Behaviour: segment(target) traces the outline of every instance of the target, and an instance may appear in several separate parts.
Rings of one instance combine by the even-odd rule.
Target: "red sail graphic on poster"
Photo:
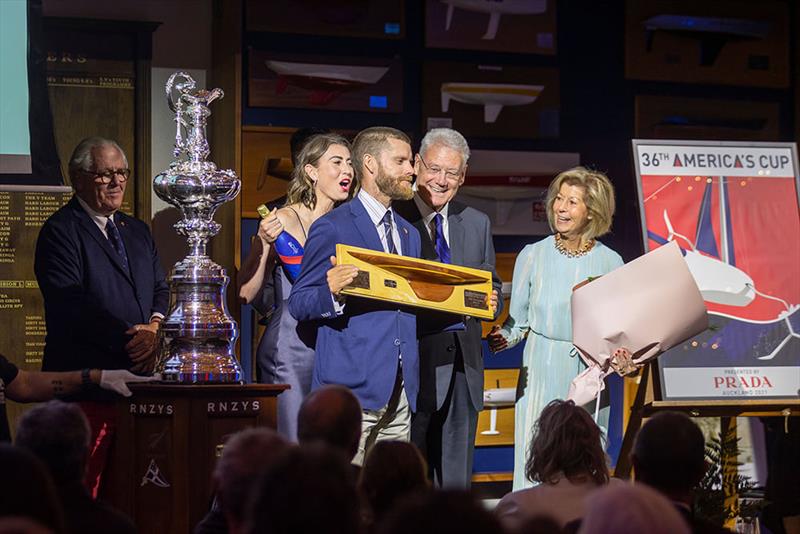
[[[746,177],[641,175],[650,250],[659,246],[671,235],[684,250],[693,250],[705,257],[721,261],[747,275],[752,281],[754,290],[748,299],[746,295],[734,305],[706,300],[709,311],[747,320],[758,321],[773,321],[790,306],[800,303],[800,274],[797,270],[800,257],[800,219],[797,215],[797,194],[794,177]],[[735,292],[745,289],[741,286],[731,285],[720,287]],[[709,272],[710,276],[719,276],[719,272]],[[727,213],[720,211],[722,203]]]

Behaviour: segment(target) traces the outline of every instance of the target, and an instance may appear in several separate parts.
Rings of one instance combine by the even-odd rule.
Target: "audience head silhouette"
[[[348,388],[337,385],[326,385],[313,391],[303,400],[298,415],[298,439],[301,444],[322,443],[344,453],[350,459],[357,453],[361,432],[361,423],[362,413],[360,403],[356,397]]]
[[[245,522],[247,502],[260,476],[280,455],[290,447],[289,443],[272,429],[259,427],[245,430],[233,435],[225,444],[222,454],[216,465],[213,476],[217,489],[217,497],[231,533],[241,532]]]
[[[562,475],[572,481],[589,478],[599,485],[605,484],[609,481],[606,459],[601,440],[602,433],[587,411],[570,401],[554,400],[545,407],[535,425],[533,437],[526,467],[526,474],[530,481],[555,484]]]
[[[637,434],[632,455],[632,460],[635,470],[636,480],[648,484],[675,500],[685,500],[703,476],[705,471],[705,444],[703,434],[697,425],[686,415],[676,412],[660,412],[646,422]]]
[[[78,405],[56,400],[37,406],[26,412],[18,422],[15,444],[35,454],[47,467],[55,483],[59,485],[82,480],[85,473],[86,464],[90,450],[90,427],[86,417]]]
[[[44,465],[31,452],[20,447],[0,443],[0,473],[2,473],[2,482],[0,486],[0,532],[63,532],[63,518],[62,511],[54,485]]]
[[[324,532],[330,534],[351,534],[360,532],[360,520],[358,510],[358,501],[353,473],[348,461],[342,453],[323,445],[313,444],[290,449],[282,454],[257,482],[249,506],[249,520],[246,532],[253,534],[265,532],[277,534]]]
[[[424,490],[428,487],[427,468],[421,453],[413,443],[394,441],[378,441],[369,451],[359,478],[358,487],[367,508],[365,515],[369,524],[377,524],[396,504],[401,499],[411,494]]]
[[[609,485],[588,497],[587,512],[581,524],[578,534],[639,534],[645,532],[649,534],[690,534],[690,528],[670,501],[656,491],[644,485],[624,484],[620,485]]]

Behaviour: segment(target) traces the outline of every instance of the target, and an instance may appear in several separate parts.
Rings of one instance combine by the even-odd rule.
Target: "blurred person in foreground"
[[[668,499],[646,485],[638,484],[624,484],[608,486],[592,494],[587,500],[586,513],[577,532],[583,534],[690,534],[691,530],[681,515],[672,505]]]
[[[131,534],[137,531],[132,520],[121,512],[104,503],[92,499],[82,482],[90,452],[90,430],[88,421],[78,405],[55,400],[28,410],[19,420],[16,431],[15,444],[31,452],[45,464],[55,484],[64,515],[65,532],[69,534],[99,534],[110,532],[121,534]]]
[[[273,534],[308,533],[347,534],[358,534],[361,530],[358,500],[353,473],[346,458],[341,452],[322,445],[304,445],[289,449],[279,456],[254,484],[249,501],[246,534],[260,534],[266,532]]]
[[[303,401],[299,409],[297,426],[298,430],[298,438],[301,445],[308,445],[316,443],[321,443],[341,452],[351,461],[357,453],[361,435],[362,413],[358,400],[350,390],[342,386],[336,385],[325,385],[311,392]]]
[[[533,430],[533,436],[525,474],[536,486],[510,493],[503,497],[495,509],[495,513],[509,530],[517,529],[526,521],[538,516],[551,517],[562,528],[568,523],[581,518],[585,514],[587,496],[610,483],[614,485],[626,483],[618,479],[609,479],[607,459],[601,443],[601,431],[587,411],[570,401],[555,400],[548,404],[542,412]]]
[[[468,492],[461,490],[433,490],[412,496],[398,504],[386,517],[376,532],[383,534],[434,533],[439,534],[502,534],[507,531],[489,511]]]
[[[706,472],[704,437],[699,427],[687,415],[677,412],[660,412],[648,420],[638,432],[631,455],[636,481],[646,484],[667,497],[690,526],[693,533],[700,534],[722,534],[730,531],[719,525],[715,525],[695,513],[693,492]]]
[[[358,490],[365,504],[362,513],[368,531],[372,532],[392,509],[403,499],[428,489],[427,467],[421,453],[413,443],[394,441],[382,441],[375,444],[367,456],[358,481]]]
[[[2,478],[0,485],[0,534],[60,534],[64,532],[63,512],[53,481],[42,462],[31,452],[22,448],[5,443],[0,443],[0,471]]]
[[[247,505],[260,477],[285,452],[293,446],[271,428],[257,427],[237,432],[226,441],[221,456],[215,466],[212,476],[212,484],[216,492],[211,509],[201,522],[194,528],[194,534],[240,534],[246,531]]]

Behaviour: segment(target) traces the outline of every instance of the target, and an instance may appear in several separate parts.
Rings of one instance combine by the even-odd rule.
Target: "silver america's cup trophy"
[[[165,382],[193,384],[204,383],[238,383],[242,381],[241,367],[236,358],[234,347],[239,328],[227,311],[225,293],[229,280],[224,269],[212,261],[205,251],[209,238],[217,234],[222,225],[213,220],[214,213],[221,204],[235,198],[240,190],[241,182],[232,170],[219,170],[212,161],[206,161],[210,151],[206,135],[206,123],[210,113],[208,105],[224,95],[218,87],[212,90],[196,89],[196,81],[185,72],[174,72],[166,83],[167,102],[175,115],[177,127],[174,155],[176,160],[154,179],[154,190],[160,198],[181,210],[184,218],[174,225],[178,233],[187,237],[190,253],[175,265],[169,276],[170,304],[168,316],[161,323],[159,360],[156,368]]]

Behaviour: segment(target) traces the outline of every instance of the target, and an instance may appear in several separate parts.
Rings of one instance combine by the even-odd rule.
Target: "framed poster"
[[[403,75],[401,58],[359,58],[332,56],[271,53],[250,48],[249,53],[248,106],[255,107],[298,108],[320,110],[391,112],[400,113],[403,109]]]
[[[758,2],[735,0],[708,0],[701,2],[690,0],[626,0],[625,54],[626,78],[646,80],[782,88],[789,86],[789,45],[790,41],[789,12],[787,2],[780,0],[769,0]]]
[[[423,67],[423,127],[425,131],[434,127],[452,127],[467,137],[496,138],[555,138],[559,136],[559,74],[556,68],[536,68],[512,65],[479,64],[448,62],[426,62]]]
[[[556,0],[426,0],[425,5],[425,34],[426,46],[437,48],[468,49],[518,53],[556,54]]]
[[[272,32],[371,38],[398,39],[405,37],[405,8],[403,0],[389,2],[381,0],[340,0],[333,2],[326,0],[247,0],[245,18],[247,31],[267,31]]]
[[[795,143],[633,140],[633,148],[639,192],[645,250],[651,250],[671,241],[677,241],[708,308],[710,329],[659,356],[658,363],[662,400],[722,400],[798,398],[800,391],[800,219],[797,152]]]

